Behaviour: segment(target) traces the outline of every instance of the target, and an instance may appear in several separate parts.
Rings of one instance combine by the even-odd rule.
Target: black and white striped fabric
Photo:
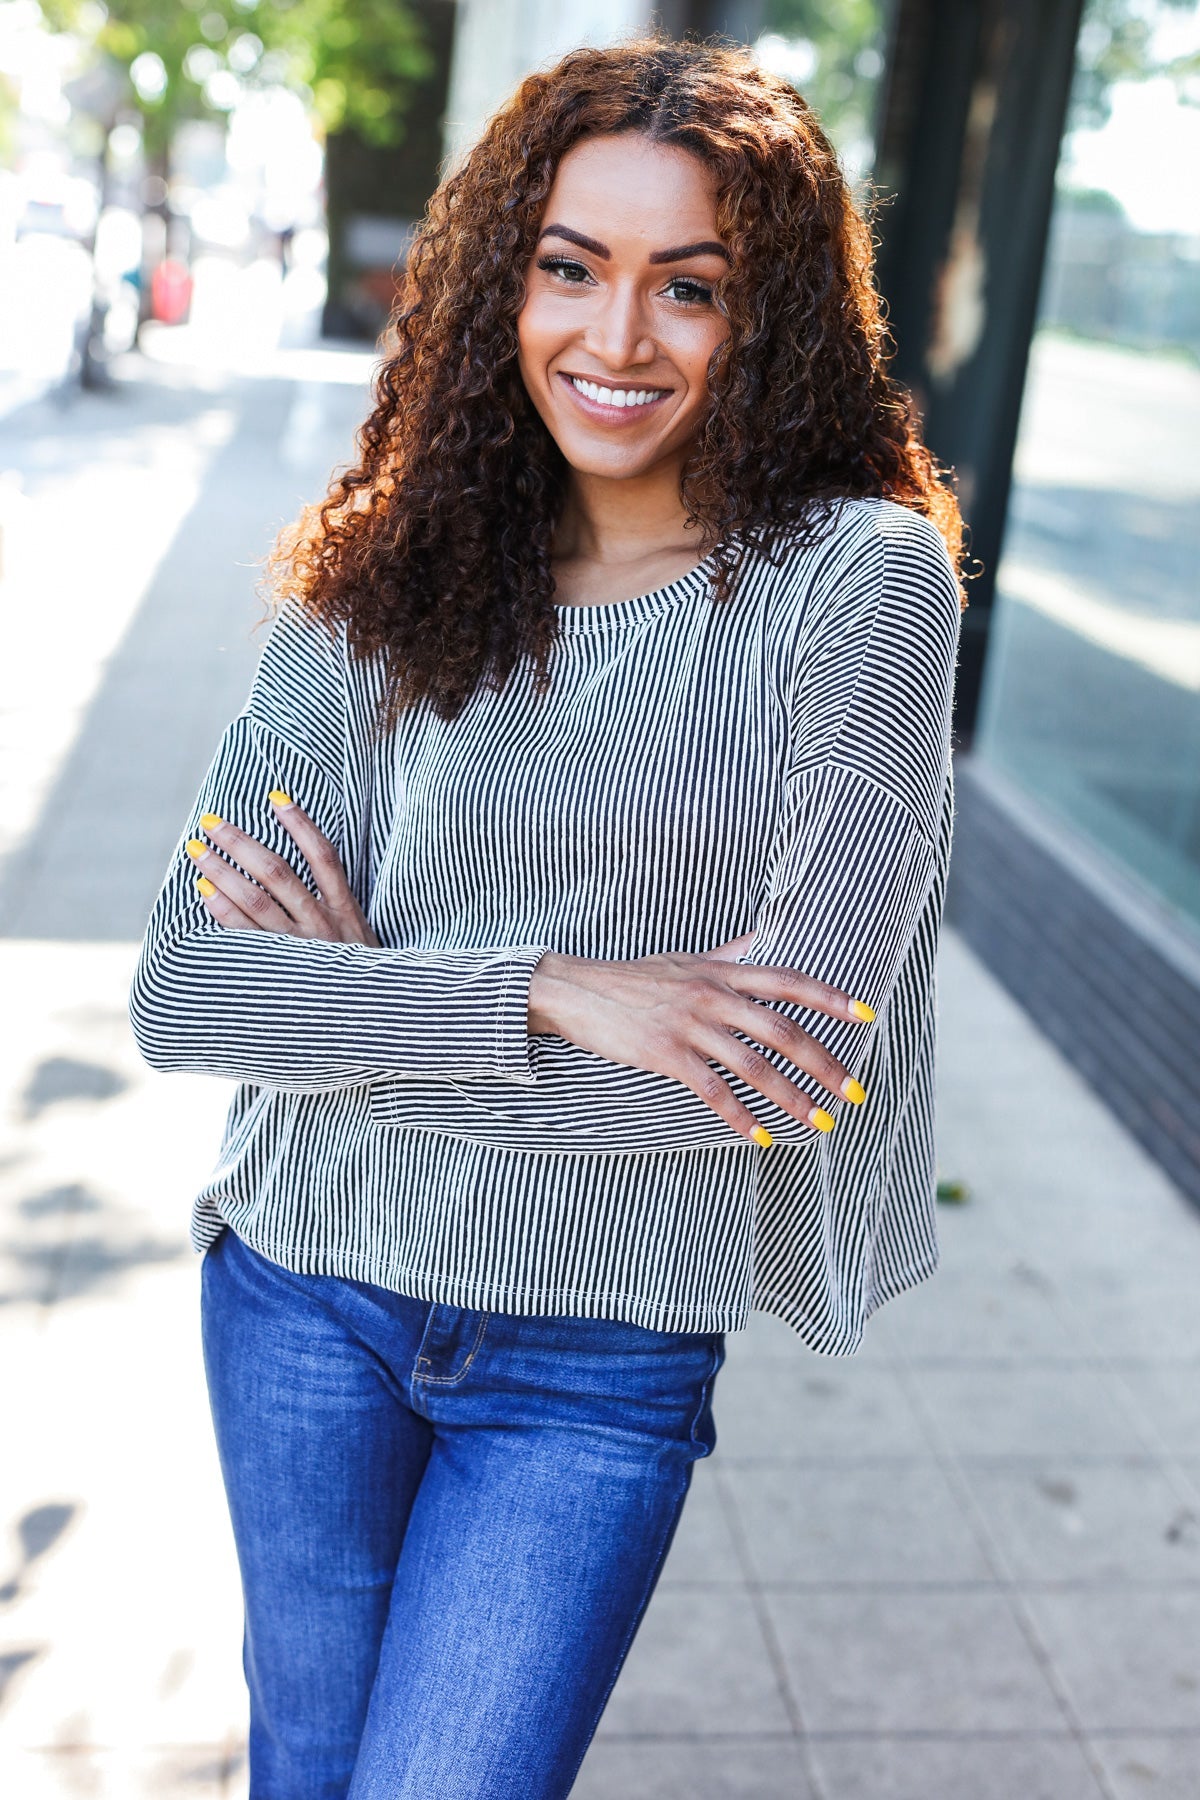
[[[933,1108],[934,962],[952,825],[949,720],[959,617],[958,590],[943,542],[928,521],[891,502],[864,499],[833,508],[821,542],[750,556],[729,603],[712,603],[706,563],[656,593],[588,608],[560,607],[550,692],[539,698],[524,667],[501,694],[480,690],[454,723],[418,706],[382,739],[373,729],[383,672],[291,607],[274,624],[247,706],[222,739],[153,912],[131,999],[137,1041],[154,1067],[207,1072],[239,1081],[218,1164],[194,1209],[194,1244],[203,1250],[226,1226],[287,1268],[365,1279],[424,1300],[498,1311],[616,1317],[661,1330],[737,1330],[754,1307],[783,1317],[818,1351],[852,1351],[870,1311],[935,1268]],[[753,928],[750,962],[792,965],[874,1006],[870,1027],[791,1009],[865,1084],[867,1103],[855,1109],[802,1082],[838,1119],[830,1135],[796,1122],[740,1081],[735,1088],[776,1139],[768,1151],[742,1140],[678,1081],[612,1063],[555,1036],[527,1036],[528,978],[545,950],[608,960],[706,949]],[[378,948],[220,929],[203,911],[183,843],[212,810],[297,861],[267,802],[276,787],[298,800],[335,844],[383,946]]]

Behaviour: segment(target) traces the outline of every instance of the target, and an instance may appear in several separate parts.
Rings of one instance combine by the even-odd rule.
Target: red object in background
[[[187,318],[192,295],[193,281],[186,267],[178,261],[168,258],[159,263],[153,270],[151,289],[151,309],[154,320],[171,325],[183,323]]]

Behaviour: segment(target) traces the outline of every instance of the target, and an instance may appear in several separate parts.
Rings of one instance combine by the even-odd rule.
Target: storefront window
[[[1194,928],[1200,931],[1200,180],[1200,6],[1159,0],[1095,0],[1085,11],[1069,125],[1061,158],[1045,280],[1026,384],[977,750],[1117,861]]]

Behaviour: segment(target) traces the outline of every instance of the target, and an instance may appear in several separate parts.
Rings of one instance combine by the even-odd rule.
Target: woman
[[[207,1373],[243,1577],[254,1800],[566,1796],[662,1566],[696,1460],[714,1447],[710,1400],[725,1341],[755,1307],[784,1317],[818,1351],[852,1352],[871,1309],[933,1269],[932,979],[950,828],[949,709],[959,610],[957,510],[887,374],[868,232],[805,102],[740,51],[643,42],[579,52],[528,80],[437,194],[416,243],[357,462],[279,544],[273,567],[282,604],[247,707],[221,743],[150,926],[132,1003],[141,1049],[154,1064],[239,1079],[218,1169],[197,1203]]]

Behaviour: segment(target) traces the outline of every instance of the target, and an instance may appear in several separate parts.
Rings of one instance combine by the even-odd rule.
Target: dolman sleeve
[[[324,942],[265,932],[225,930],[210,917],[196,892],[196,869],[184,849],[205,813],[217,813],[286,858],[306,880],[311,873],[269,806],[271,789],[304,794],[305,808],[347,863],[347,721],[345,648],[340,636],[289,604],[272,626],[246,708],[225,732],[181,835],[151,917],[130,993],[130,1016],[139,1049],[153,1068],[214,1074],[282,1090],[312,1093],[410,1075],[530,1081],[534,1073],[527,1021],[529,979],[546,945],[424,951]]]

